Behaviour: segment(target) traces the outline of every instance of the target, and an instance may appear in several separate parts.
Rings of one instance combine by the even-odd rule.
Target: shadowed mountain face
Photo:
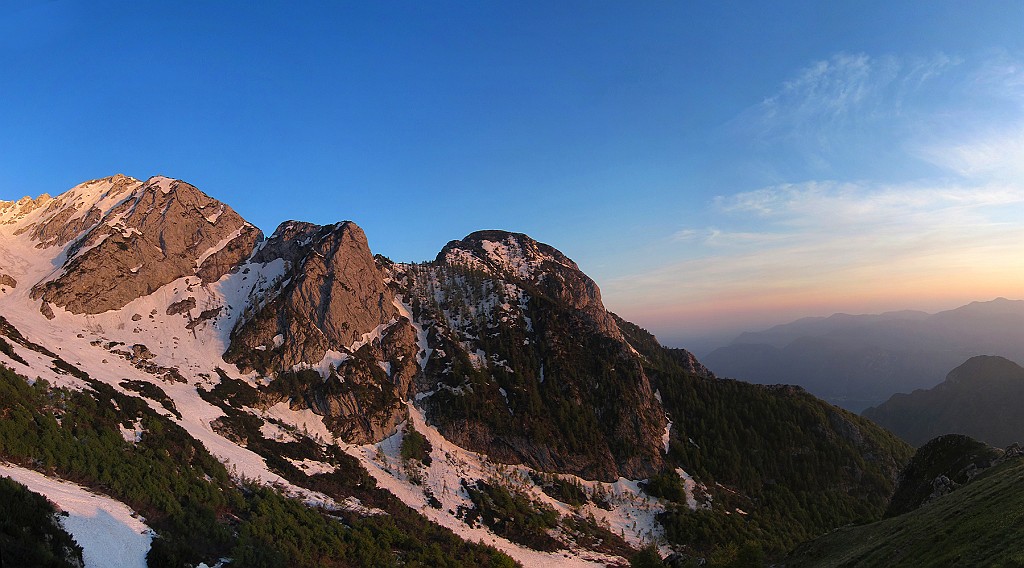
[[[895,433],[913,445],[919,445],[939,435],[954,433],[967,435],[994,446],[1006,446],[1024,440],[1024,369],[1008,359],[994,356],[980,356],[972,358],[949,373],[944,382],[929,390],[917,390],[910,394],[895,394],[884,404],[864,410],[863,415]]]
[[[760,332],[741,334],[731,345],[717,349],[703,359],[716,374],[764,384],[797,384],[828,401],[855,411],[878,404],[894,394],[934,386],[945,372],[972,356],[994,354],[1024,361],[1024,302],[1000,298],[989,302],[977,302],[952,310],[931,315],[912,311],[860,316],[837,314],[827,318],[808,318]]]

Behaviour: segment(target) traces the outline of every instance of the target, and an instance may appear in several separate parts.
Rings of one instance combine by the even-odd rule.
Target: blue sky
[[[564,250],[601,284],[608,307],[676,344],[807,315],[906,308],[939,309],[996,296],[1024,297],[1024,2],[718,2],[584,2],[201,3],[13,2],[0,8],[0,200],[63,191],[82,181],[119,172],[142,178],[158,174],[181,178],[226,202],[267,233],[287,218],[326,223],[352,218],[366,230],[373,250],[399,260],[429,260],[447,241],[484,227],[521,231]]]

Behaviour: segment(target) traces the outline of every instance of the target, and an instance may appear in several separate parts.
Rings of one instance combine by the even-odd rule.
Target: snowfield
[[[8,477],[45,496],[61,510],[67,513],[67,517],[62,516],[60,522],[82,548],[85,568],[145,568],[147,555],[153,536],[147,525],[125,504],[109,497],[92,492],[74,483],[48,477],[34,471],[0,462],[0,476]]]

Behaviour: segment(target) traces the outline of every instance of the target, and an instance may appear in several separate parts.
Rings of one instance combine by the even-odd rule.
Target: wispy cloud
[[[962,62],[942,54],[929,58],[871,57],[865,54],[839,53],[826,60],[816,61],[782,84],[779,90],[745,111],[733,122],[733,126],[744,134],[753,135],[762,143],[776,143],[781,140],[797,140],[819,144],[824,150],[830,147],[847,131],[875,121],[892,119],[902,113],[907,99],[916,96],[934,80]]]
[[[1004,179],[1024,179],[1024,123],[1013,125],[1007,128],[976,134],[968,140],[949,140],[919,148],[919,153],[923,159],[966,178],[984,177]]]
[[[1001,53],[979,64],[963,77],[957,89],[960,93],[956,104],[930,118],[920,135],[909,144],[910,151],[920,158],[964,178],[1018,181],[1024,177],[1024,62]]]
[[[951,294],[961,293],[972,278],[992,280],[993,270],[1004,277],[1003,285],[1024,284],[1024,187],[1024,185],[883,185],[829,182],[813,182],[769,187],[715,200],[716,220],[733,228],[726,230],[710,227],[687,229],[676,234],[701,251],[698,257],[607,282],[606,294],[614,298],[620,292],[636,300],[626,309],[654,311],[685,321],[689,314],[716,310],[722,318],[778,306],[803,304],[812,310],[839,309],[868,297],[893,296],[887,301],[913,302],[902,296],[917,294],[919,298],[941,296],[943,284]],[[977,287],[978,294],[987,293],[987,288]],[[918,287],[908,291],[909,282]],[[831,308],[822,307],[827,299]]]
[[[695,325],[710,330],[727,322],[752,321],[757,313],[774,314],[773,321],[833,311],[928,307],[921,302],[979,300],[994,295],[1024,297],[1024,63],[1004,53],[969,60],[941,54],[925,58],[841,53],[806,66],[733,121],[740,142],[749,140],[750,159],[767,165],[761,188],[724,194],[710,200],[699,221],[680,228],[663,240],[663,265],[606,282],[604,293],[626,313],[645,314],[646,321],[665,320],[664,329]]]

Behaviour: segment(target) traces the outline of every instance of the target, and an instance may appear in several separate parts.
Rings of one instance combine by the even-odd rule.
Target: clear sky
[[[0,7],[0,200],[63,191],[82,181],[121,172],[141,179],[160,174],[183,179],[229,204],[267,233],[288,218],[328,223],[351,218],[366,230],[372,249],[396,260],[430,260],[447,241],[484,227],[521,231],[561,249],[601,284],[607,306],[672,343],[814,315],[910,308],[934,310],[998,296],[1024,298],[1024,2],[584,2],[174,2],[4,2]]]

